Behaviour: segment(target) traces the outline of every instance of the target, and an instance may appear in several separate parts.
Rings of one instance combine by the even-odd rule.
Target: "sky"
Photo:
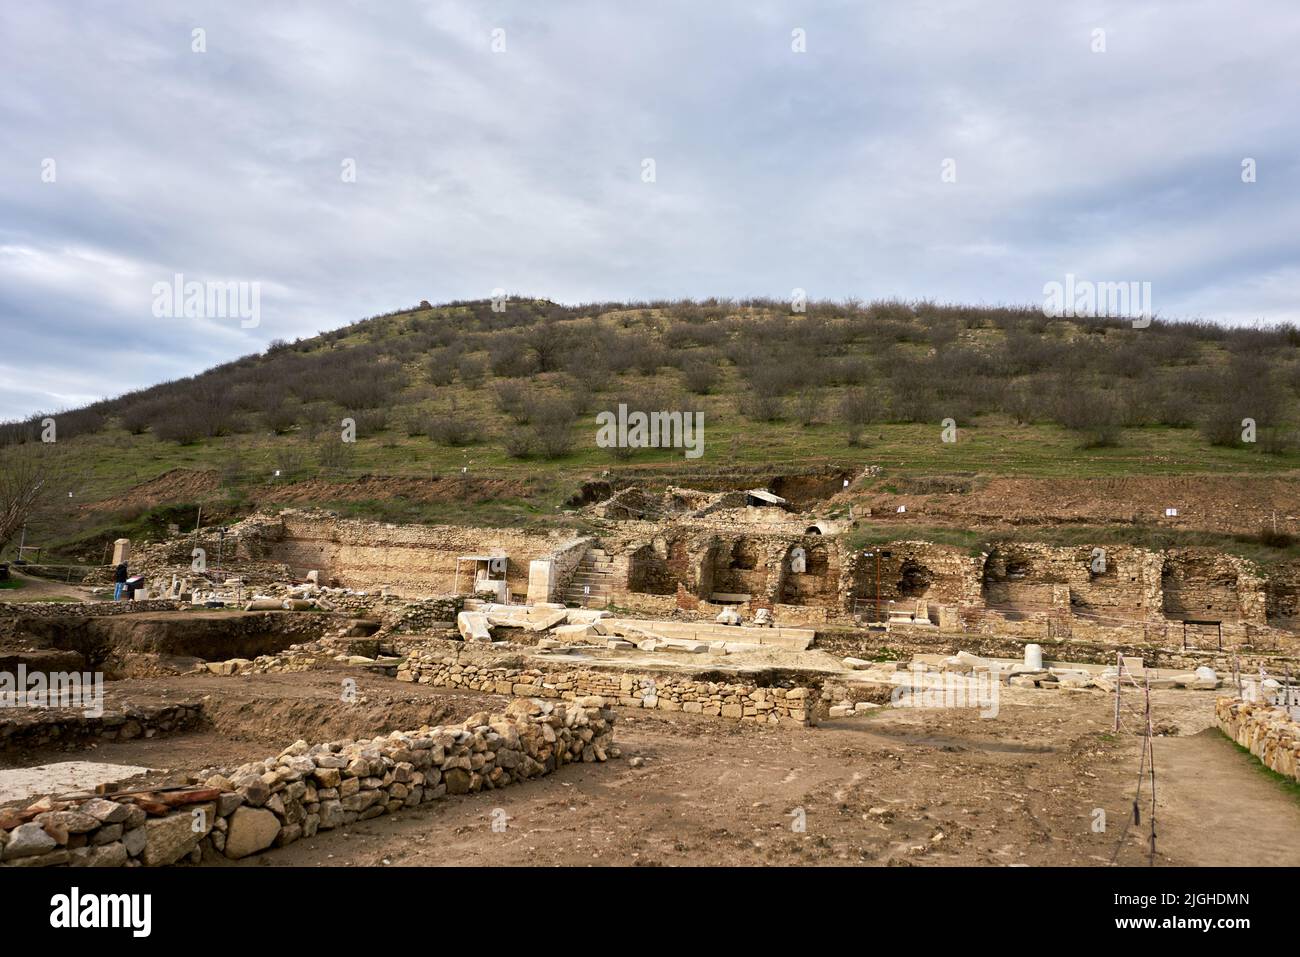
[[[1051,281],[1148,282],[1157,315],[1238,324],[1300,322],[1300,5],[1290,0],[779,2],[764,0],[365,2],[137,2],[127,5],[53,0],[0,5],[0,420],[63,409],[185,375],[263,348],[420,302],[486,298],[498,290],[563,302],[716,297],[915,299],[988,304],[1040,304]],[[236,283],[255,311],[175,310],[176,276],[206,292]]]

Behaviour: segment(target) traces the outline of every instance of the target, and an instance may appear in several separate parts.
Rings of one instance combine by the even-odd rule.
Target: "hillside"
[[[883,493],[908,476],[958,475],[1073,479],[1210,474],[1287,476],[1300,466],[1295,437],[1300,397],[1300,335],[1294,328],[1228,329],[1213,324],[1156,321],[1144,329],[1119,320],[1049,320],[1038,310],[881,303],[811,303],[803,314],[773,301],[600,304],[566,307],[537,299],[428,305],[380,316],[237,360],[195,376],[54,415],[69,505],[46,513],[37,535],[68,554],[123,529],[192,523],[202,502],[209,516],[236,517],[258,503],[314,503],[388,520],[512,522],[566,521],[562,508],[584,479],[633,470],[675,482],[741,467],[789,472],[828,463],[854,471],[878,466],[882,482],[863,492]],[[704,414],[703,456],[688,460],[681,449],[609,449],[596,446],[596,415],[622,403],[631,409],[697,411]],[[39,441],[42,416],[0,427],[0,441],[9,446]],[[1245,417],[1256,421],[1256,442],[1241,441]],[[955,422],[956,441],[943,441],[942,423]],[[343,441],[346,419],[354,423],[355,442]]]

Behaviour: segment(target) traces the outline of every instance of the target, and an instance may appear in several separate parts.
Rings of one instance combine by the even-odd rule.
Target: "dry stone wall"
[[[71,709],[7,708],[0,712],[0,752],[25,751],[109,741],[128,740],[190,730],[202,722],[202,705],[198,702],[184,704],[130,707],[120,710],[107,711],[97,716]]]
[[[0,618],[12,617],[39,618],[97,617],[134,613],[177,610],[188,606],[179,601],[164,599],[108,602],[0,602]]]
[[[459,725],[424,728],[361,741],[345,740],[311,746],[300,740],[272,758],[208,776],[203,787],[111,797],[73,796],[58,800],[48,798],[22,809],[0,810],[0,867],[51,866],[155,866],[241,858],[329,830],[455,795],[495,789],[552,772],[571,762],[600,762],[618,754],[612,743],[613,714],[599,697],[565,703],[516,699],[501,714],[478,713]]]
[[[1219,697],[1216,702],[1216,718],[1219,727],[1224,734],[1256,756],[1266,767],[1292,780],[1300,782],[1300,723],[1293,718],[1285,707],[1245,701],[1235,698]]]
[[[457,656],[432,652],[413,653],[399,667],[397,679],[439,687],[458,688],[496,694],[552,699],[575,700],[598,695],[627,707],[677,711],[767,724],[788,723],[803,726],[813,723],[812,707],[819,692],[807,687],[763,687],[737,682],[704,680],[687,676],[584,670],[548,672],[536,669],[496,667],[461,662]]]

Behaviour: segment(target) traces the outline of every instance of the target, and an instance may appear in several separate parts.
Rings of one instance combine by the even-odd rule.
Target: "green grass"
[[[25,581],[14,578],[4,580],[0,580],[0,590],[14,590],[19,589],[25,586]]]
[[[42,543],[56,549],[80,543],[88,550],[116,537],[161,538],[169,521],[192,528],[199,496],[184,496],[180,505],[87,510],[81,506],[115,497],[174,468],[213,470],[222,478],[219,493],[203,496],[205,516],[223,521],[240,516],[275,484],[313,478],[345,482],[368,474],[423,479],[458,475],[529,480],[527,492],[480,500],[430,503],[325,493],[315,503],[352,516],[386,521],[529,525],[567,524],[564,503],[582,481],[632,469],[668,483],[690,485],[692,475],[767,468],[773,474],[824,465],[854,469],[877,465],[893,491],[907,475],[968,475],[1073,478],[1198,475],[1279,475],[1300,472],[1300,450],[1272,456],[1259,448],[1211,446],[1195,429],[1151,426],[1125,429],[1115,447],[1082,449],[1079,434],[1047,422],[1050,404],[1043,395],[1040,424],[1022,424],[1002,413],[957,418],[958,441],[940,440],[945,398],[936,398],[934,422],[869,425],[852,446],[845,426],[832,424],[848,388],[819,385],[813,369],[807,387],[819,400],[810,426],[793,420],[798,394],[785,397],[785,420],[756,422],[738,411],[748,386],[724,345],[673,347],[673,359],[697,350],[717,366],[718,380],[711,395],[686,392],[683,371],[663,363],[651,372],[605,373],[579,366],[570,373],[545,372],[514,380],[535,393],[570,394],[576,386],[591,390],[587,411],[572,428],[573,451],[558,458],[510,458],[503,440],[516,427],[496,406],[495,378],[433,386],[427,344],[420,337],[436,330],[471,342],[470,354],[484,359],[495,341],[533,326],[494,325],[467,305],[399,312],[291,346],[306,357],[373,343],[388,345],[387,360],[402,365],[404,385],[388,401],[388,429],[358,436],[346,468],[326,472],[317,465],[321,443],[339,440],[334,430],[312,439],[299,429],[277,436],[267,431],[260,408],[246,407],[236,434],[181,445],[127,432],[114,411],[103,430],[58,442],[69,462],[71,499],[60,496],[56,518],[42,530]],[[679,449],[643,449],[624,460],[595,445],[595,414],[649,396],[704,414],[704,456],[688,461]],[[844,355],[874,363],[872,382],[884,383],[897,362],[929,353],[928,330],[944,311],[928,308],[916,312],[889,308],[864,326]],[[583,337],[588,323],[651,345],[665,344],[670,320],[693,311],[686,306],[607,306],[593,320],[576,312],[550,328]],[[461,447],[446,447],[397,427],[405,411],[444,412],[454,406],[457,414],[477,421],[480,440]],[[799,355],[782,355],[779,342],[756,335],[748,323],[781,308],[724,306],[710,324],[727,315],[728,343],[747,342],[773,361],[798,364]],[[1218,369],[1230,356],[1220,342],[1198,339],[1188,359],[1162,360],[1153,377],[1187,383],[1189,368]],[[1132,350],[1145,341],[1131,331],[1055,322],[1043,335],[1065,342],[1110,342],[1112,351]],[[995,351],[1007,336],[988,310],[961,322],[960,344]],[[1275,350],[1277,375],[1291,385],[1286,400],[1293,413],[1300,366],[1288,350]],[[353,412],[331,401],[300,421],[325,419],[332,428]],[[979,546],[978,536],[947,530],[941,540],[969,549]],[[908,379],[904,384],[931,391],[946,383]],[[987,396],[969,408],[1012,408]],[[276,361],[272,355],[250,359],[251,367]],[[196,401],[191,393],[177,392],[171,400]],[[229,388],[234,379],[216,377],[212,384]],[[1012,386],[1020,373],[998,373]],[[831,325],[850,320],[837,309]],[[515,302],[511,315],[534,307]],[[277,366],[262,369],[272,379]]]

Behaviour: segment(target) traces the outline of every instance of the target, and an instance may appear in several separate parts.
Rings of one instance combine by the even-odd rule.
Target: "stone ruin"
[[[614,717],[602,697],[584,697],[566,702],[515,700],[500,714],[479,713],[456,725],[423,728],[360,741],[347,740],[311,745],[300,739],[272,758],[228,770],[204,773],[202,785],[103,795],[72,793],[43,799],[24,808],[0,810],[0,867],[93,866],[158,866],[242,858],[332,829],[453,796],[500,788],[552,772],[571,762],[600,762],[619,755],[611,740]]]

